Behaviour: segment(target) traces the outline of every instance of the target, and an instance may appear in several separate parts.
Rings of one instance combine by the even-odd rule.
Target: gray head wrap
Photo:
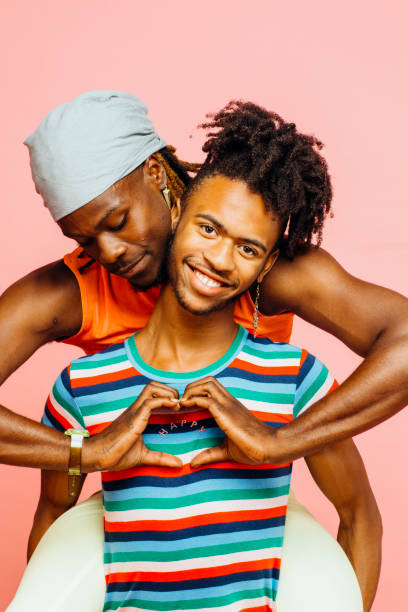
[[[68,103],[57,107],[48,114],[38,127],[24,142],[29,149],[32,174],[36,189],[56,221],[76,210],[101,194],[119,180],[126,176],[140,165],[152,154],[165,146],[165,142],[155,133],[153,125],[147,117],[147,107],[137,98],[129,94],[116,91],[101,91],[97,90],[84,93]]]

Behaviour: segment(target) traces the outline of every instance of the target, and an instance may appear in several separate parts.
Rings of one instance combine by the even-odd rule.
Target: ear
[[[177,198],[173,204],[170,211],[171,217],[171,223],[173,232],[176,228],[179,222],[181,215],[181,209],[180,198]]]
[[[279,249],[276,249],[269,255],[261,272],[258,276],[256,281],[260,284],[276,262],[278,258],[280,253]]]
[[[152,154],[144,163],[143,168],[143,173],[145,181],[155,184],[161,191],[166,185],[167,181],[166,173],[164,168],[161,162]]]

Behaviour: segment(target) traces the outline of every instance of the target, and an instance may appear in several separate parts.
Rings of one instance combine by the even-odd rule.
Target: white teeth
[[[209,287],[219,287],[223,284],[210,278],[197,270],[193,270],[195,274],[203,284]]]

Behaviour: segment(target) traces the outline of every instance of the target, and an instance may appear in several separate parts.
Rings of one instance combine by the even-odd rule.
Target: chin
[[[190,302],[188,299],[182,292],[178,291],[173,287],[177,299],[180,305],[188,312],[196,316],[207,316],[215,312],[221,311],[231,304],[231,302],[235,302],[235,298],[216,302],[217,301],[210,301],[202,303],[199,305],[194,303],[192,300]]]
[[[147,271],[150,272],[144,276],[140,275],[140,274],[133,278],[129,279],[129,281],[135,291],[139,291],[143,292],[147,291],[152,288],[162,285],[167,281],[167,272],[164,266],[157,271],[155,275],[151,274],[151,270]]]

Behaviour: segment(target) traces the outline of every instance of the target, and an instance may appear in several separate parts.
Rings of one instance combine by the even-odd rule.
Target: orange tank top
[[[80,289],[83,315],[82,326],[77,334],[62,342],[78,346],[88,354],[97,353],[114,343],[122,341],[135,331],[144,327],[153,309],[160,291],[159,286],[144,292],[135,291],[126,279],[109,273],[97,261],[81,271],[82,267],[90,260],[86,257],[79,258],[82,248],[78,248],[71,253],[64,256],[64,262],[75,275]],[[257,335],[268,337],[276,342],[289,342],[293,324],[293,313],[285,313],[273,316],[266,316],[259,313]],[[250,294],[246,292],[236,303],[234,314],[234,320],[252,332],[252,323],[254,307]]]

